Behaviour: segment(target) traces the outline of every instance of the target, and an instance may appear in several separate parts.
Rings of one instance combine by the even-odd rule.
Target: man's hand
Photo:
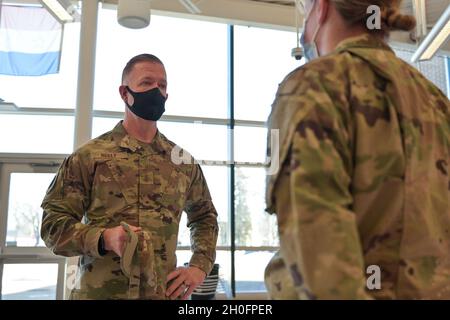
[[[167,279],[167,283],[172,281],[170,285],[166,291],[166,296],[170,296],[172,300],[177,298],[184,293],[181,300],[186,300],[191,294],[195,288],[199,286],[203,282],[206,277],[206,273],[197,267],[192,266],[190,267],[179,267],[168,275]]]
[[[127,239],[127,233],[121,225],[116,227],[103,230],[103,236],[106,250],[115,252],[121,258]],[[140,227],[130,226],[130,229],[134,232],[138,232],[142,230]]]

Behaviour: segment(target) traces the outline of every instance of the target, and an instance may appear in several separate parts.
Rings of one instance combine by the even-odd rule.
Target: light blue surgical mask
[[[314,5],[313,7],[310,11],[305,18],[304,27],[302,35],[300,41],[301,44],[304,49],[304,55],[307,62],[311,61],[320,57],[320,55],[315,41],[321,26],[320,24],[318,25],[311,41],[307,43],[305,39],[305,38],[307,23],[312,12],[314,8]]]

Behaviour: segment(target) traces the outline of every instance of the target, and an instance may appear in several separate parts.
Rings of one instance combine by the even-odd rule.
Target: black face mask
[[[158,87],[144,92],[135,92],[131,90],[127,85],[126,87],[129,93],[133,96],[134,102],[131,107],[126,101],[126,104],[131,111],[137,116],[146,120],[156,121],[160,119],[162,115],[165,111],[165,105],[166,97],[163,96],[160,91]]]

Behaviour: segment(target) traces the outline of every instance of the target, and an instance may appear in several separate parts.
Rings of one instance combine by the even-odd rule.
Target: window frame
[[[445,59],[446,71],[447,89],[447,96],[450,100],[450,56],[446,56]]]
[[[58,270],[56,292],[56,299],[61,301],[64,297],[66,258],[54,255],[48,248],[42,247],[7,247],[6,240],[8,219],[9,195],[11,178],[11,174],[16,173],[55,173],[62,160],[60,155],[56,155],[47,159],[44,158],[40,155],[24,156],[20,154],[0,154],[0,295],[2,288],[4,264],[26,264],[53,263],[58,265]]]

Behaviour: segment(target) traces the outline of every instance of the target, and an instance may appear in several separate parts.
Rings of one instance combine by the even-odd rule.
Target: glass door
[[[42,300],[63,299],[64,291],[65,258],[59,257],[46,248],[40,236],[40,227],[42,219],[42,209],[39,207],[58,166],[58,161],[46,163],[1,163],[0,178],[0,300]]]

